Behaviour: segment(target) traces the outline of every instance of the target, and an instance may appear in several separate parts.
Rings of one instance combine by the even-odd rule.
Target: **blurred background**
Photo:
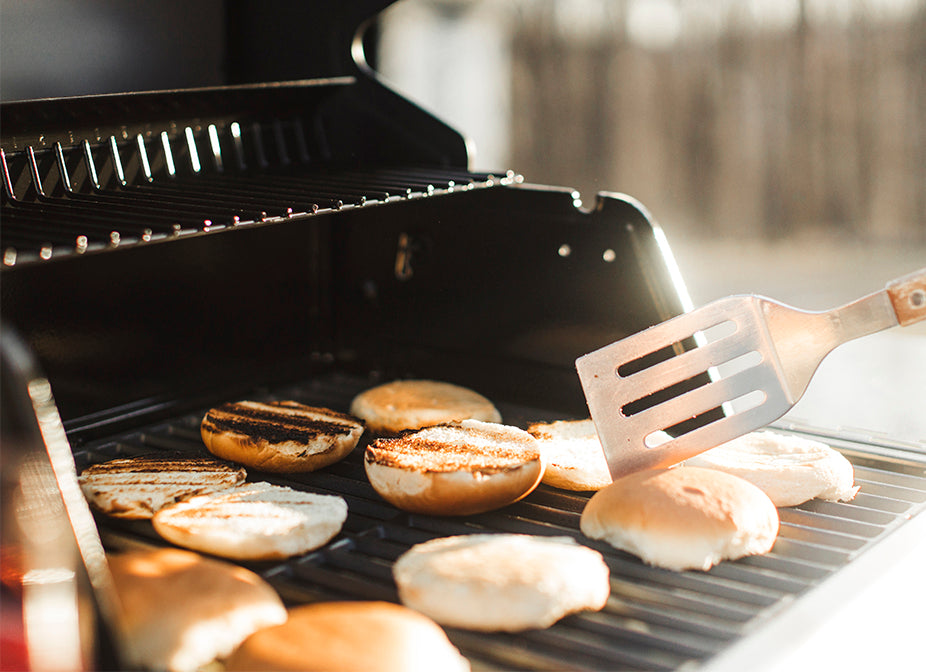
[[[881,288],[887,280],[926,265],[926,0],[401,0],[387,9],[370,33],[368,60],[390,85],[469,136],[475,149],[471,168],[482,170],[516,169],[529,182],[575,187],[586,207],[593,207],[597,191],[623,192],[641,201],[663,227],[696,305],[734,292],[760,293],[806,309],[827,309]],[[276,57],[277,69],[248,75],[278,79],[325,75],[298,50],[322,38],[312,21],[313,3],[254,2],[256,20],[263,6],[293,12],[293,21],[269,28],[278,39],[238,46],[222,0],[168,0],[131,4],[116,0],[0,0],[0,92],[2,100],[219,84],[237,80],[228,56],[244,49]],[[926,324],[842,350],[829,377],[867,389],[893,388],[901,371],[920,398],[926,399]],[[926,445],[926,421],[913,418],[907,404],[893,413]],[[840,402],[838,422],[881,423]],[[811,404],[828,404],[829,390],[810,390]]]

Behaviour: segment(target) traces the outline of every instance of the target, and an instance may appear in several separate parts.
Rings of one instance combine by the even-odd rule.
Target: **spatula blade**
[[[576,366],[613,478],[642,469],[672,465],[735,437],[760,428],[784,414],[794,402],[782,384],[782,372],[764,323],[761,298],[749,296],[727,297],[578,358]],[[685,432],[666,441],[663,431],[688,422]]]

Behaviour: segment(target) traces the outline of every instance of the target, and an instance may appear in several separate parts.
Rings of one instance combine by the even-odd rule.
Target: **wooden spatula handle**
[[[913,324],[926,318],[926,268],[924,268],[888,283],[886,289],[897,317],[899,325],[904,326]]]

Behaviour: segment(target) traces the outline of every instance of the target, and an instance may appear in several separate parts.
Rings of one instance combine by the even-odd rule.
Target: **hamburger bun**
[[[610,471],[594,423],[590,418],[584,420],[556,421],[548,423],[536,423],[529,425],[527,431],[539,441],[546,466],[542,482],[551,486],[574,491],[596,491],[612,482]]]
[[[541,453],[536,441],[530,434],[518,428],[475,420],[467,420],[458,424],[430,427],[395,438],[380,438],[368,446],[365,453],[365,470],[371,484],[378,494],[391,504],[406,511],[434,515],[470,515],[499,508],[525,497],[540,483],[544,469]]]
[[[648,564],[675,570],[694,569],[706,570],[723,560],[767,552],[772,548],[779,529],[779,519],[776,507],[763,491],[743,479],[715,470],[682,466],[674,468],[636,472],[618,479],[593,495],[584,508],[580,521],[580,529],[587,537],[603,540],[617,548],[634,554]]]
[[[854,471],[852,465],[841,453],[822,443],[807,438],[768,431],[761,431],[744,435],[687,460],[686,465],[715,469],[741,477],[762,489],[778,507],[796,506],[815,497],[831,501],[850,501],[859,490],[854,485]]]
[[[206,448],[214,455],[261,471],[279,473],[293,473],[314,471],[341,460],[355,448],[363,432],[363,423],[356,418],[325,408],[308,406],[292,401],[276,401],[270,402],[240,401],[221,405],[208,411],[201,424],[201,435]]]
[[[94,509],[111,516],[130,519],[148,519],[163,507],[190,496],[209,492],[243,483],[246,477],[245,469],[209,459],[168,459],[153,457],[119,458],[84,469],[78,479],[85,497]]]
[[[175,672],[190,672],[229,654],[247,637],[259,629],[286,622],[287,612],[278,594],[257,574],[235,565],[179,549],[167,548],[156,550],[134,551],[110,556],[109,561],[114,587],[119,598],[128,651],[126,662],[137,668]]]
[[[447,424],[469,419],[474,419],[486,422],[501,423],[501,415],[490,400],[470,389],[449,383],[427,380],[398,380],[366,390],[355,397],[350,405],[350,413],[363,420],[370,431],[377,436],[394,436],[402,432],[440,424]]]
[[[235,560],[260,560],[281,559],[304,553],[322,546],[339,533],[347,516],[348,508],[344,499],[338,496],[314,494],[264,482],[246,484],[189,499],[161,509],[152,519],[153,528],[166,540],[179,546]]]
[[[548,627],[567,614],[584,610],[601,610],[610,595],[609,570],[600,553],[576,543],[571,537],[546,537],[512,534],[473,534],[435,539],[412,547],[396,561],[393,572],[401,601],[406,605],[429,616],[442,625],[482,631],[515,631]]]
[[[299,606],[291,609],[286,623],[259,631],[247,639],[225,662],[226,672],[433,672],[465,672],[470,669],[469,663],[449,640],[441,628],[425,616],[400,605],[384,602],[357,602],[328,602]]]

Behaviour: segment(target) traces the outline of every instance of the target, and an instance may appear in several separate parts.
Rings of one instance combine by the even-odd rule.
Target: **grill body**
[[[571,189],[526,184],[514,171],[473,172],[462,136],[342,60],[333,63],[333,77],[281,83],[24,102],[3,105],[2,302],[5,359],[22,359],[5,346],[16,341],[34,358],[25,380],[5,379],[25,392],[47,378],[58,414],[77,470],[97,462],[133,455],[205,456],[197,425],[210,404],[243,398],[292,399],[346,411],[353,394],[393,377],[428,377],[467,385],[494,399],[509,425],[587,416],[574,365],[575,357],[684,311],[689,303],[660,229],[641,205],[628,196],[604,192],[583,206]],[[782,511],[782,532],[772,554],[719,565],[708,572],[665,572],[582,536],[577,523],[587,496],[542,486],[529,497],[500,511],[459,520],[403,514],[378,499],[363,475],[362,444],[349,458],[325,470],[289,479],[254,473],[255,478],[347,498],[351,513],[342,535],[317,552],[280,563],[252,565],[291,603],[333,599],[397,599],[390,564],[413,543],[448,534],[490,531],[572,536],[604,553],[612,573],[612,598],[603,612],[570,616],[548,630],[507,636],[449,630],[451,638],[479,669],[673,669],[709,666],[789,613],[920,516],[926,504],[926,472],[922,458],[897,446],[824,436],[854,462],[861,493],[851,504],[814,502]],[[99,519],[94,522],[106,548],[116,549],[162,544],[149,524]],[[34,403],[8,408],[5,387],[5,427],[40,423]],[[346,50],[350,30],[334,40]]]

